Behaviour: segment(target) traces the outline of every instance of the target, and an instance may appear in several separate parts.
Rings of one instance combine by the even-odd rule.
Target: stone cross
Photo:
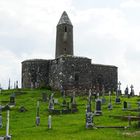
[[[0,104],[0,128],[2,128],[2,106]]]
[[[99,99],[99,91],[97,94],[97,98]]]
[[[121,88],[121,82],[119,80],[118,85],[118,89],[120,92]]]
[[[111,91],[109,91],[109,98],[108,109],[111,110],[112,110],[112,106],[111,99]]]
[[[9,90],[11,86],[10,83],[10,79],[9,77],[8,89]]]
[[[133,90],[134,86],[132,85],[130,86],[131,90],[130,95],[133,96],[134,96],[134,88]]]
[[[7,118],[6,129],[6,133],[5,140],[11,140],[11,136],[9,134],[9,110],[7,110]]]
[[[89,91],[89,95],[88,100],[89,104],[91,104],[91,98],[92,94],[91,93],[91,88]]]
[[[109,91],[109,103],[111,103],[111,91]]]
[[[37,101],[37,106],[36,119],[36,125],[39,126],[40,122],[39,109],[39,101]]]
[[[48,128],[51,129],[52,127],[52,120],[51,115],[49,115],[48,120]]]
[[[92,128],[94,124],[93,123],[93,113],[91,112],[86,112],[86,128]]]
[[[16,81],[16,89],[18,89],[18,81]]]

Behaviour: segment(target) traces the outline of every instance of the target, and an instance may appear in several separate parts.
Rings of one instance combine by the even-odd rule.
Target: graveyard
[[[113,92],[106,93],[103,95],[97,95],[96,99],[92,96],[90,92],[83,96],[79,96],[73,95],[73,99],[71,96],[63,95],[58,91],[53,91],[46,89],[16,89],[12,90],[2,90],[0,97],[0,104],[2,107],[2,111],[0,112],[0,116],[2,116],[1,122],[0,133],[0,137],[5,136],[7,127],[7,110],[9,110],[9,134],[13,140],[47,140],[67,140],[105,140],[138,140],[140,136],[139,115],[140,111],[139,106],[140,97],[136,96],[128,97],[123,94],[121,95],[117,95]],[[95,107],[97,102],[101,102],[100,106]],[[118,100],[119,97],[119,103],[116,103],[116,99]],[[68,104],[71,103],[71,105]]]

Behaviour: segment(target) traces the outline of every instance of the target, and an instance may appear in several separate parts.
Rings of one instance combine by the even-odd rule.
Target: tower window
[[[67,32],[67,27],[65,25],[65,32]]]
[[[79,80],[79,74],[77,73],[75,73],[75,82],[78,82]]]
[[[66,52],[66,48],[64,48],[65,53]]]

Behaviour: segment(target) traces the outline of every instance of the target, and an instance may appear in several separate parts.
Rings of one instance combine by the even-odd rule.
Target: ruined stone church
[[[115,90],[117,89],[117,85],[118,77],[117,67],[112,65],[92,64],[90,58],[82,57],[75,56],[73,50],[73,26],[66,12],[64,11],[57,25],[56,38],[56,42],[55,59],[50,60],[42,59],[34,59],[26,60],[22,62],[22,88],[31,88],[50,87],[55,90],[59,90],[63,89],[68,92],[72,92],[74,90],[80,91],[82,93],[81,94],[90,89],[97,88],[100,90],[104,87],[105,91],[111,89]],[[88,52],[88,47],[87,50]]]

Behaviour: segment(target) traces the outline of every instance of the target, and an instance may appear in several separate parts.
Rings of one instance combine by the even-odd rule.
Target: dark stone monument
[[[109,99],[108,110],[112,110],[113,106],[112,108],[111,97],[111,91],[109,91]]]
[[[71,112],[74,113],[78,111],[76,102],[75,97],[75,93],[73,93],[72,101],[71,106]]]
[[[93,113],[91,112],[86,112],[86,128],[93,128],[93,124],[94,126],[93,121]]]
[[[49,100],[48,109],[49,111],[54,110],[54,102],[53,95],[55,94],[52,93]]]
[[[51,129],[52,127],[52,120],[51,115],[49,115],[48,120],[48,129]]]
[[[134,96],[134,86],[132,85],[129,87],[131,88],[130,95],[131,97]]]
[[[6,135],[4,139],[5,140],[11,140],[11,135],[9,135],[9,116],[10,114],[8,109],[7,111],[7,116],[6,129]]]
[[[0,128],[2,128],[2,106],[0,104]]]
[[[47,101],[47,93],[43,92],[42,95],[42,101],[45,102]]]
[[[36,118],[36,126],[39,126],[40,125],[40,121],[39,108],[39,101],[37,101],[37,105]]]
[[[127,102],[125,100],[123,103],[123,110],[127,110],[128,109]]]
[[[2,111],[5,111],[10,110],[10,106],[8,104],[6,105],[2,108]]]
[[[19,109],[19,112],[26,112],[28,110],[23,106],[22,105]]]
[[[102,106],[101,99],[99,99],[99,94],[98,92],[98,97],[95,101],[95,113],[94,111],[95,115],[102,115],[101,104]]]
[[[121,92],[121,86],[120,88],[121,84],[119,80],[117,91],[116,89],[116,97],[115,102],[116,104],[120,104],[121,102],[121,100],[119,96],[120,96]]]
[[[106,101],[105,96],[105,91],[104,86],[103,84],[102,91],[102,104],[105,104]]]
[[[129,93],[128,85],[125,90],[125,96],[128,97]]]
[[[9,105],[15,105],[15,93],[13,93],[10,97],[10,101]]]

